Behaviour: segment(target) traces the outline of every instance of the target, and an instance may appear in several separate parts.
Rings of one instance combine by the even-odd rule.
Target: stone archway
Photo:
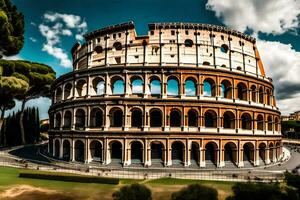
[[[140,164],[143,163],[143,146],[141,142],[137,141],[133,141],[131,144],[131,163],[136,163]]]

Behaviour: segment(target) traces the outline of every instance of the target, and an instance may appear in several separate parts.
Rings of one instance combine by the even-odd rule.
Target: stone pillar
[[[172,164],[172,149],[170,143],[169,139],[168,141],[167,139],[166,146],[167,147],[166,150],[167,161],[166,166],[171,166]]]
[[[123,160],[124,166],[127,166],[131,164],[131,149],[128,145],[128,141],[129,140],[125,139],[124,144],[124,156]]]
[[[104,131],[107,131],[109,129],[110,125],[110,119],[109,108],[106,104],[105,108],[105,112],[104,119],[105,123],[104,127]]]
[[[125,74],[125,97],[129,97],[130,91],[130,82],[127,71]]]
[[[238,145],[238,167],[243,167],[244,166],[243,159],[243,148],[241,148],[241,145],[239,140]]]
[[[265,162],[266,164],[270,164],[271,160],[270,162],[269,151],[270,153],[269,148],[266,148],[265,151]]]
[[[71,153],[72,157],[71,155],[71,161],[73,161],[74,163],[75,159],[75,142],[76,141],[72,140],[71,149]]]
[[[224,148],[221,147],[221,143],[220,141],[220,146],[218,156],[218,160],[217,164],[218,162],[218,167],[224,167],[225,166],[224,157]]]
[[[150,95],[151,95],[149,85],[150,84],[148,79],[148,75],[146,72],[144,75],[144,86],[143,84],[144,88],[144,96],[142,97],[147,98],[149,94]]]
[[[200,147],[200,154],[201,152],[200,161],[200,167],[205,167],[206,166],[205,159],[205,148]]]
[[[85,161],[86,163],[90,163],[92,161],[90,149],[90,143],[89,139],[86,139],[86,143],[85,148],[86,146],[86,156]]]
[[[111,163],[111,155],[110,148],[108,142],[108,141],[106,138],[104,141],[104,145],[105,157],[105,161],[104,162],[106,165]]]
[[[259,163],[260,160],[259,153],[259,148],[255,148],[254,157],[254,166],[259,166],[260,165],[260,161]]]
[[[124,125],[123,123],[123,129],[124,131],[128,131],[130,126],[129,122],[128,121],[130,120],[128,120],[130,116],[128,112],[128,107],[126,104],[124,107],[124,123],[123,121]]]
[[[187,141],[186,142],[185,149],[186,149],[185,153],[186,151],[185,156],[186,154],[185,159],[186,157],[185,162],[185,166],[187,166],[191,165],[191,142]]]

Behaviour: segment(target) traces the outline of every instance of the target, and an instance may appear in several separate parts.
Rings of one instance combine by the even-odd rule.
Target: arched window
[[[62,90],[59,86],[59,88],[57,88],[56,93],[56,102],[58,102],[62,100]]]
[[[253,85],[251,87],[251,94],[252,98],[250,99],[254,102],[257,102],[257,97],[256,93],[257,95],[256,87],[257,86]]]
[[[185,95],[188,96],[196,96],[196,85],[194,81],[189,79],[185,81]]]
[[[227,80],[223,80],[221,83],[221,97],[231,99],[232,97],[232,88],[231,83]]]
[[[116,50],[122,50],[122,44],[120,42],[116,42],[113,44],[113,48]]]
[[[151,95],[154,95],[161,94],[161,84],[159,80],[152,80],[150,84],[150,89]]]
[[[78,81],[76,86],[77,92],[79,97],[87,95],[87,84],[85,80],[82,80]]]
[[[138,78],[139,79],[134,79],[132,82],[132,93],[135,94],[142,94],[143,92],[143,82],[142,80]]]
[[[70,129],[72,124],[72,115],[71,111],[66,111],[64,115],[64,128]]]
[[[181,115],[180,111],[176,110],[172,110],[170,114],[170,127],[180,127],[181,125]]]
[[[279,121],[277,117],[275,119],[275,131],[279,131]]]
[[[101,109],[99,108],[95,108],[91,110],[91,120],[90,125],[91,127],[95,127],[99,128],[103,126],[103,113]]]
[[[150,127],[161,127],[162,125],[162,115],[161,111],[157,109],[152,109],[154,110],[150,110]]]
[[[204,90],[203,95],[209,97],[215,96],[215,84],[213,80],[211,79],[206,79],[203,84]]]
[[[170,78],[167,82],[167,95],[170,95],[175,96],[179,95],[179,85],[177,80],[173,78]]]
[[[273,129],[273,123],[272,116],[268,116],[268,131],[272,131]]]
[[[235,116],[232,112],[228,111],[226,111],[223,116],[223,126],[224,128],[233,129],[235,128]]]
[[[242,129],[251,130],[252,126],[252,120],[250,115],[251,114],[246,113],[242,114],[241,118],[242,122]]]
[[[111,121],[110,119],[111,123],[111,127],[122,127],[123,125],[123,111],[119,108],[114,108],[110,111]]]
[[[193,41],[190,39],[186,39],[184,45],[185,43],[185,47],[192,47],[193,45]]]
[[[198,125],[198,113],[194,110],[189,110],[188,113],[188,126],[191,127],[197,127]]]
[[[205,127],[212,127],[216,128],[217,126],[217,115],[214,111],[210,110],[208,111],[206,111],[205,114]]]
[[[227,53],[229,48],[228,47],[226,44],[222,44],[220,49],[222,53]]]
[[[124,85],[124,81],[122,79],[118,79],[114,81],[112,87],[113,94],[117,95],[121,95],[124,94],[124,88],[125,90]]]
[[[64,100],[68,99],[72,97],[72,84],[71,83],[67,83],[64,88]]]
[[[83,109],[78,109],[76,112],[76,122],[75,127],[78,128],[84,128],[85,126],[85,113]]]
[[[131,114],[131,127],[141,127],[142,125],[143,118],[142,111],[139,109],[134,109]]]
[[[262,87],[260,87],[259,90],[259,103],[262,103],[263,105],[264,101],[264,92]]]
[[[98,46],[95,47],[94,50],[96,53],[102,53],[103,52],[103,48],[102,47],[98,45]]]
[[[56,128],[60,128],[61,126],[61,114],[59,113],[57,113],[55,119],[55,126]]]
[[[237,87],[238,91],[238,97],[241,101],[242,100],[246,101],[247,99],[247,88],[245,84],[243,83],[238,83]]]
[[[105,83],[102,79],[98,78],[95,78],[93,81],[93,88],[96,95],[103,95],[105,92]]]
[[[257,130],[264,130],[264,126],[263,128],[264,124],[264,120],[262,115],[258,115],[257,118]]]
[[[270,105],[271,100],[270,102],[271,95],[270,94],[270,90],[268,90],[270,89],[266,90],[266,102],[267,100],[266,104],[269,105]]]

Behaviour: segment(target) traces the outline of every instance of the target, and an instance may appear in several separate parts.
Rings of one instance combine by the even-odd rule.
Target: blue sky
[[[83,1],[77,0],[13,0],[18,9],[25,15],[25,45],[19,55],[13,58],[30,60],[44,63],[53,67],[57,73],[57,76],[71,71],[70,62],[66,62],[71,59],[70,52],[72,46],[80,37],[76,35],[110,25],[130,21],[134,21],[138,35],[147,34],[147,24],[153,22],[184,22],[207,23],[228,26],[249,33],[258,38],[258,46],[268,75],[273,77],[278,99],[278,104],[284,114],[299,110],[300,90],[300,81],[296,74],[300,74],[300,39],[299,35],[300,27],[299,23],[300,5],[300,0],[264,0],[260,1],[254,0],[181,0],[111,0],[107,1],[101,0],[87,0]],[[41,118],[47,118],[47,109],[51,101],[45,99],[40,99],[29,103],[29,105],[40,105]],[[49,36],[53,29],[61,31],[53,37]],[[75,26],[70,25],[70,20],[76,21]],[[59,22],[60,26],[55,27]],[[65,32],[61,33],[64,28]]]

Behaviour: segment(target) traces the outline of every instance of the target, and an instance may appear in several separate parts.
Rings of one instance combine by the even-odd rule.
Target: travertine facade
[[[65,160],[91,162],[98,162],[102,164],[121,163],[126,166],[138,163],[147,166],[159,165],[170,166],[180,165],[206,167],[214,165],[219,167],[234,166],[263,165],[278,161],[282,155],[282,146],[280,128],[280,113],[277,107],[273,93],[272,79],[266,77],[254,38],[224,27],[203,24],[165,23],[149,24],[148,36],[137,36],[132,22],[131,22],[100,29],[85,35],[86,44],[76,43],[72,49],[74,71],[58,78],[53,86],[53,103],[49,111],[51,128],[49,135],[49,152],[54,156]]]

